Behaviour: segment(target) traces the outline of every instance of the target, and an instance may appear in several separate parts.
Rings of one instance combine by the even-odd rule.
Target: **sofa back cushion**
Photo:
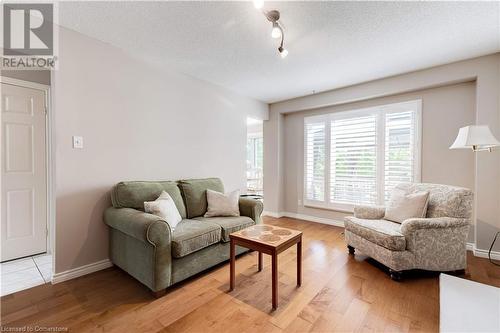
[[[112,204],[116,208],[132,208],[140,210],[144,210],[144,202],[156,200],[163,191],[166,191],[172,198],[182,218],[186,218],[186,208],[184,204],[180,190],[178,186],[177,182],[169,181],[130,181],[126,182],[121,182],[115,185],[111,193]]]
[[[185,204],[188,219],[205,215],[207,209],[207,200],[206,193],[207,189],[219,192],[224,194],[224,189],[222,181],[218,178],[209,178],[205,179],[191,179],[178,181]]]
[[[448,217],[463,218],[470,219],[472,216],[473,192],[466,188],[459,187],[448,185],[424,183],[401,183],[396,186],[396,188],[406,191],[406,193],[429,191],[429,199],[426,216],[427,218]]]

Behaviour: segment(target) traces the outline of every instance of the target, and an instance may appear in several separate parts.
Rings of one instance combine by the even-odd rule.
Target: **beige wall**
[[[114,47],[62,28],[59,34],[60,63],[53,80],[56,156],[56,272],[61,272],[108,258],[108,230],[102,220],[103,212],[110,205],[109,190],[116,183],[123,180],[152,180],[200,177],[222,177],[227,190],[244,189],[246,180],[246,117],[266,118],[268,111],[266,104],[234,94],[219,87],[180,74],[161,71],[134,59]],[[81,135],[84,139],[84,149],[72,149],[72,135]]]
[[[455,140],[458,128],[475,122],[475,82],[469,82],[409,93],[373,99],[365,101],[307,111],[286,114],[284,118],[284,147],[285,151],[284,172],[285,211],[295,213],[341,220],[347,214],[334,211],[305,207],[297,202],[303,198],[304,135],[303,137],[304,117],[313,115],[330,113],[418,99],[422,99],[422,163],[421,168],[423,182],[448,184],[474,188],[474,155],[468,151],[460,150],[448,150],[449,145]]]
[[[270,112],[269,116],[269,120],[265,121],[263,125],[264,141],[264,156],[263,160],[264,166],[264,209],[265,213],[270,213],[279,214],[284,211],[284,203],[285,199],[284,186],[284,169],[283,164],[285,155],[284,154],[284,114],[277,112]]]
[[[272,104],[270,108],[270,120],[264,122],[264,139],[266,144],[264,157],[265,165],[264,181],[265,209],[278,214],[284,211],[286,205],[281,203],[280,199],[300,195],[297,188],[286,184],[290,181],[300,183],[300,179],[294,181],[284,177],[289,168],[298,168],[288,164],[286,154],[276,153],[286,151],[287,118],[291,113],[330,107],[340,107],[348,103],[357,103],[392,96],[432,90],[438,87],[449,86],[456,83],[475,81],[475,118],[472,123],[479,124],[488,124],[495,135],[500,138],[500,54],[493,55],[472,59],[383,79]],[[474,181],[473,188],[475,195],[475,244],[478,249],[487,250],[490,244],[495,231],[500,230],[500,151],[489,153],[472,154],[474,161],[474,173],[468,182]],[[444,171],[423,172],[424,180],[443,179],[459,178],[464,181],[468,172],[459,172],[458,165],[448,174]],[[442,140],[447,140],[450,135],[447,131],[445,137],[434,137],[430,143],[437,151],[431,152],[427,143],[427,151],[443,161],[438,152],[445,151]],[[307,213],[320,217],[342,218],[342,214],[314,210]],[[443,127],[452,122],[466,124],[471,118],[459,118],[455,115],[454,119],[443,118]],[[451,94],[449,98],[459,100],[462,96]],[[466,151],[454,153],[465,158]],[[426,161],[427,168],[436,168]],[[427,114],[424,100],[423,113]],[[443,91],[452,87],[435,89]],[[500,251],[500,243],[494,250]],[[303,149],[303,143],[299,142],[300,149]],[[301,131],[295,135],[303,135]],[[446,157],[451,153],[446,151]],[[267,177],[268,173],[274,177]],[[295,174],[300,174],[296,169]],[[436,100],[436,106],[440,103]]]

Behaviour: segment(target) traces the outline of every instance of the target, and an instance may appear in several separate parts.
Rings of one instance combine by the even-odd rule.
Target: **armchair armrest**
[[[239,201],[239,205],[240,215],[249,217],[253,219],[257,224],[262,222],[261,221],[261,215],[263,211],[263,204],[261,201],[253,199],[247,198],[240,198]]]
[[[110,207],[105,212],[104,217],[105,223],[109,226],[145,243],[149,243],[157,247],[163,246],[170,243],[171,237],[171,229],[167,222],[155,215],[150,214],[131,208],[118,208]]]
[[[364,219],[380,219],[384,218],[385,214],[385,207],[381,206],[356,205],[354,208],[354,217]]]
[[[466,268],[466,251],[467,237],[469,229],[469,219],[445,217],[437,218],[413,218],[403,221],[401,228],[401,232],[405,237],[407,250],[415,255],[415,268],[438,271],[450,271],[462,269]]]
[[[403,222],[401,226],[401,231],[404,235],[408,235],[412,233],[417,230],[428,229],[434,229],[455,228],[467,226],[469,225],[469,220],[467,219],[447,217],[441,217],[437,218],[414,218],[408,219]]]

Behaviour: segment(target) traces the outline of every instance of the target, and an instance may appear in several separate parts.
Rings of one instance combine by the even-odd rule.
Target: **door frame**
[[[54,175],[55,164],[53,160],[54,154],[54,142],[53,131],[54,117],[51,106],[51,86],[13,78],[0,75],[0,83],[2,83],[39,90],[43,91],[45,96],[45,112],[46,118],[45,123],[46,131],[45,135],[46,175],[47,217],[46,215],[47,229],[47,253],[52,254],[52,274],[53,276],[55,265],[55,191],[55,173]]]

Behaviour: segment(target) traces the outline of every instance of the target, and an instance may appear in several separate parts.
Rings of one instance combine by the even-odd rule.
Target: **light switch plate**
[[[83,147],[83,137],[81,136],[73,136],[73,148],[76,149],[82,149]]]

